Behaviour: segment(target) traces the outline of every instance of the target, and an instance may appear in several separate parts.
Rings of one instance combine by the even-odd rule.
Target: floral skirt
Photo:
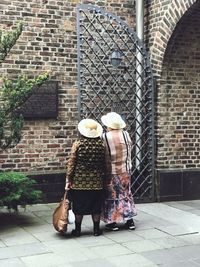
[[[103,205],[102,216],[102,220],[107,223],[110,223],[115,222],[120,223],[130,219],[134,217],[133,216],[137,215],[137,213],[133,198],[131,191],[130,184],[131,178],[129,174],[127,173],[123,173],[125,174],[116,175],[112,175],[112,180],[111,185],[110,185],[105,189],[105,193]]]

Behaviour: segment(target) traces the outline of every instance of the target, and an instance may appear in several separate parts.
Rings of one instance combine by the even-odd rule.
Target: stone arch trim
[[[161,74],[164,55],[170,38],[178,22],[185,13],[192,5],[196,3],[197,0],[171,0],[171,2],[172,3],[168,4],[168,7],[162,16],[156,28],[156,30],[152,35],[153,40],[152,45],[150,48],[150,53],[152,62],[152,66],[155,74],[159,79]]]

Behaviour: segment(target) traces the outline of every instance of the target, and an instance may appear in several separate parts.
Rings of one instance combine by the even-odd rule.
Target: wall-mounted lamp
[[[122,55],[120,51],[116,50],[112,52],[111,57],[111,64],[116,67],[119,66],[122,60],[122,56],[121,58]]]

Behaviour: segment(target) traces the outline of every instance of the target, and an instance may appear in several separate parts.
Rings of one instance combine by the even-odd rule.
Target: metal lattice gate
[[[141,202],[154,201],[154,164],[153,125],[154,121],[153,108],[153,79],[148,57],[142,43],[137,37],[136,33],[129,28],[126,24],[117,17],[98,8],[98,7],[90,5],[79,5],[77,10],[78,49],[78,75],[79,97],[79,114],[81,119],[86,117],[93,118],[100,122],[101,116],[111,111],[115,111],[121,114],[126,122],[133,142],[132,161],[133,166],[132,175],[132,191],[135,199]]]

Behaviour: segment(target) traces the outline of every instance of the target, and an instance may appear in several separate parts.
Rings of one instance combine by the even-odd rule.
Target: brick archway
[[[197,1],[195,0],[171,0],[171,4],[169,4],[166,6],[162,6],[162,4],[160,4],[161,12],[159,13],[163,12],[164,14],[160,19],[155,32],[152,32],[152,38],[150,38],[150,43],[152,43],[151,48],[150,46],[150,51],[154,73],[159,77],[160,77],[162,69],[163,61],[163,60],[168,43],[173,32],[177,24],[181,18]],[[166,11],[163,9],[167,7]]]
[[[200,30],[198,26],[200,22],[200,2],[196,1],[181,18],[178,22],[170,37],[166,45],[164,54],[161,63],[162,70],[159,81],[159,87],[157,91],[157,126],[157,154],[156,161],[157,175],[159,188],[160,200],[182,200],[200,198],[199,189],[200,185],[199,180],[200,167],[199,160],[200,134],[199,130],[200,124],[199,116],[200,100],[200,87],[199,72],[200,60],[199,56],[200,49],[199,44]]]

